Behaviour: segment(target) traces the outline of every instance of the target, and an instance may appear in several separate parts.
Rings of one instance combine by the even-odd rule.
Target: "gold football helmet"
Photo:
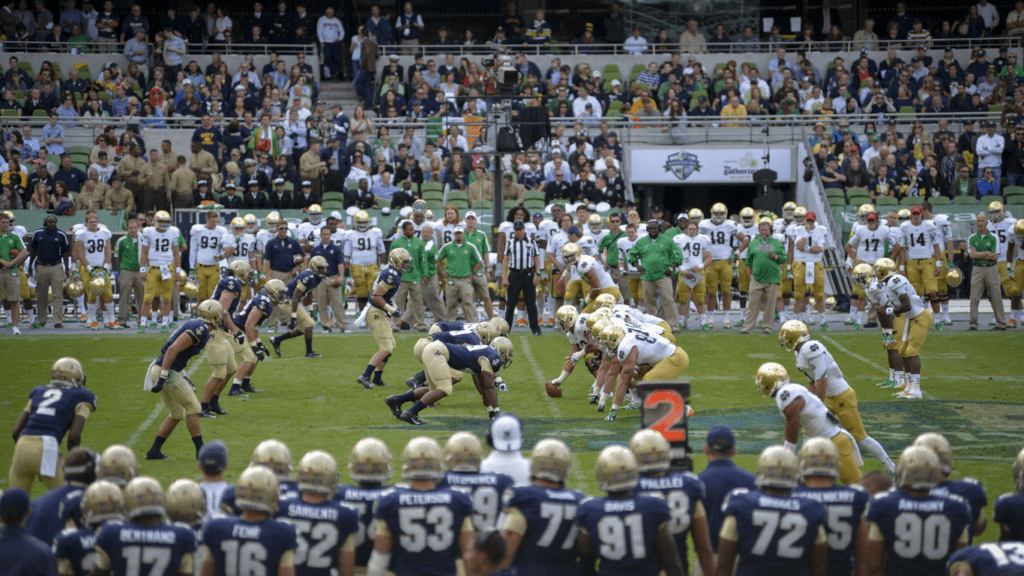
[[[442,449],[436,440],[429,437],[421,436],[414,438],[407,443],[402,452],[402,476],[404,480],[427,479],[441,480],[444,475]]]
[[[195,480],[182,478],[175,481],[168,487],[165,496],[165,506],[168,518],[173,522],[182,522],[190,526],[195,526],[201,523],[207,511],[206,493]]]
[[[383,482],[391,478],[391,465],[392,457],[387,445],[384,441],[374,437],[366,437],[357,442],[352,449],[348,466],[352,480],[358,482]]]
[[[110,286],[110,281],[105,272],[96,274],[88,283],[87,289],[90,300],[94,300],[101,297]]]
[[[809,341],[809,334],[807,325],[803,322],[799,320],[787,320],[781,327],[779,334],[780,345],[788,351],[794,351],[798,343]]]
[[[197,279],[194,275],[189,275],[181,287],[181,293],[186,297],[192,300],[197,300],[199,293],[199,287]]]
[[[413,204],[412,208],[414,214],[424,214],[429,210],[428,205],[425,201],[421,200],[416,200]]]
[[[420,338],[414,345],[414,356],[422,362],[422,356],[425,349],[429,344],[433,343],[432,339],[426,338]]]
[[[794,211],[797,207],[795,202],[790,201],[783,204],[783,215],[786,220],[792,220],[794,215]]]
[[[559,439],[547,438],[538,442],[534,447],[530,457],[530,477],[560,483],[564,483],[570,471],[572,458],[570,449],[566,443]]]
[[[250,466],[240,474],[235,487],[236,506],[244,510],[262,511],[272,515],[276,512],[278,500],[279,481],[271,470],[263,466]]]
[[[426,220],[432,222],[434,221],[434,214],[432,210],[428,209],[423,213],[425,221]]]
[[[471,433],[460,431],[452,435],[445,444],[443,449],[445,469],[449,471],[460,472],[479,472],[483,454],[483,447],[479,439]]]
[[[800,471],[800,466],[797,456],[794,452],[782,445],[774,445],[767,448],[762,452],[757,461],[755,485],[759,488],[771,488],[792,489],[796,487]]]
[[[228,269],[231,274],[244,284],[248,284],[250,282],[253,272],[251,265],[245,260],[237,260],[229,264]]]
[[[188,281],[190,277],[183,269],[177,273],[177,280],[178,284],[184,286]]]
[[[121,487],[125,486],[139,474],[139,463],[133,452],[125,445],[115,444],[107,447],[102,453],[97,468],[97,479],[107,480]]]
[[[68,294],[71,298],[77,298],[81,296],[85,293],[85,285],[79,276],[76,275],[71,278],[66,287]]]
[[[120,487],[111,482],[104,480],[97,480],[89,485],[82,498],[80,507],[83,519],[88,527],[93,528],[109,520],[124,520],[124,498]]]
[[[603,220],[600,215],[595,213],[590,215],[588,221],[588,226],[591,232],[595,234],[599,233],[603,225]]]
[[[711,218],[712,222],[716,224],[720,224],[725,221],[728,215],[727,212],[727,208],[724,204],[719,202],[714,204],[711,209]]]
[[[797,206],[793,211],[793,218],[795,222],[799,223],[803,223],[808,211],[805,207],[801,206]]]
[[[642,429],[633,436],[628,446],[638,461],[638,469],[641,474],[668,470],[670,463],[670,445],[664,435],[651,429]]]
[[[129,482],[123,491],[126,515],[129,520],[133,520],[141,516],[156,515],[163,516],[165,512],[164,504],[165,500],[164,493],[160,484],[156,479],[148,476],[138,476]]]
[[[590,330],[590,338],[595,344],[600,345],[600,336],[603,329],[612,324],[609,318],[599,317]]]
[[[1024,448],[1017,455],[1014,461],[1013,467],[1012,467],[1015,485],[1019,492],[1024,492]]]
[[[923,446],[934,451],[938,457],[940,462],[943,474],[948,476],[952,472],[953,456],[951,444],[945,436],[936,432],[927,432],[918,436],[913,443],[914,446]]]
[[[988,204],[988,213],[989,217],[992,222],[997,223],[1001,221],[1004,216],[1004,207],[1001,201],[994,201]]]
[[[811,476],[826,476],[834,479],[839,477],[840,455],[837,447],[830,439],[819,437],[805,439],[798,455],[802,479]]]
[[[76,359],[72,357],[62,357],[53,364],[51,370],[51,383],[54,384],[67,387],[85,387],[86,381],[86,376],[83,368],[80,362]]]
[[[615,351],[624,338],[625,336],[625,330],[619,325],[610,323],[601,329],[598,338],[602,345],[609,351]]]
[[[506,368],[511,364],[514,350],[512,342],[506,337],[502,336],[498,336],[492,340],[490,346],[496,351],[497,351],[502,361],[502,367]]]
[[[596,460],[596,477],[600,490],[607,492],[615,492],[632,491],[638,483],[639,477],[639,466],[636,458],[630,450],[620,445],[612,445],[603,449]]]
[[[579,245],[574,242],[568,242],[563,246],[562,251],[563,260],[568,267],[576,263],[579,259],[581,255],[581,250]]]
[[[1,213],[6,215],[9,217],[11,226],[13,227],[17,220],[17,218],[13,211],[7,210],[6,210]]]
[[[442,331],[441,327],[437,324],[436,323],[432,325],[431,326],[428,331],[428,335],[432,335],[438,333]]]
[[[740,212],[740,219],[743,225],[748,227],[753,225],[754,221],[755,215],[753,208],[749,207],[744,207]]]
[[[704,215],[701,209],[697,208],[692,208],[688,213],[688,219],[691,221],[700,221],[704,219]]]
[[[161,210],[156,213],[154,217],[154,223],[156,228],[159,232],[163,232],[167,230],[171,225],[172,221],[170,214],[168,212]]]
[[[607,308],[599,308],[590,313],[586,316],[585,323],[589,330],[593,330],[593,327],[601,320],[610,320],[611,316],[611,310]]]
[[[595,300],[595,306],[598,308],[605,308],[610,309],[614,307],[618,303],[615,297],[610,294],[604,293],[597,296]]]
[[[287,295],[287,287],[283,281],[276,279],[272,279],[268,281],[264,287],[265,292],[275,304],[285,304],[289,299]]]
[[[255,215],[250,213],[245,215],[243,219],[245,223],[245,232],[249,234],[256,234],[258,230],[258,219]]]
[[[354,227],[358,231],[363,232],[370,229],[370,218],[369,213],[363,210],[359,210],[353,218]]]
[[[241,236],[245,232],[246,224],[245,219],[235,216],[230,222],[230,226],[234,235]]]
[[[1024,218],[1016,220],[1013,228],[1014,234],[1020,238],[1024,238]]]
[[[312,271],[314,275],[319,278],[326,276],[328,272],[326,259],[322,256],[317,255],[310,258],[308,265],[308,269]]]
[[[336,492],[339,481],[339,469],[335,458],[328,452],[321,450],[313,450],[308,452],[300,459],[296,476],[297,484],[300,491],[307,492],[325,494],[333,497]]]
[[[317,204],[313,204],[308,207],[307,212],[310,224],[317,225],[322,221],[322,217],[323,211],[321,205]]]
[[[497,328],[489,322],[480,322],[476,328],[476,333],[480,339],[482,344],[489,345],[493,340],[499,336]]]
[[[207,323],[215,327],[221,323],[225,314],[223,306],[219,301],[211,298],[200,303],[197,309],[197,317]]]
[[[276,232],[278,224],[282,221],[280,215],[277,211],[272,211],[265,217],[265,221],[267,229],[273,232]]]
[[[504,318],[496,316],[489,321],[498,331],[499,336],[505,336],[509,335],[510,327],[508,323]]]
[[[825,299],[825,303],[826,307],[830,310],[833,310],[835,307],[837,302],[834,296],[827,296]]]
[[[942,466],[938,456],[935,451],[925,446],[913,445],[904,450],[897,461],[894,482],[896,487],[900,489],[931,490],[939,483],[942,475]]]
[[[390,265],[400,273],[408,271],[412,264],[411,256],[407,249],[400,247],[392,250],[389,255],[388,260]]]
[[[876,278],[882,281],[886,280],[896,271],[896,265],[894,261],[888,258],[880,258],[875,263],[873,267],[874,269]]]
[[[293,459],[288,446],[284,443],[275,439],[267,439],[258,444],[253,453],[251,460],[251,465],[261,465],[271,469],[279,481],[291,480]]]
[[[871,203],[866,203],[859,206],[857,218],[859,223],[866,224],[867,215],[875,211],[875,207]]]
[[[948,288],[957,288],[963,283],[963,273],[957,266],[950,264],[947,267],[946,280]],[[1024,220],[1018,220],[1018,222],[1024,222]]]
[[[909,209],[904,208],[897,211],[897,217],[899,222],[905,222],[910,220],[911,214]]]
[[[558,328],[562,331],[568,333],[574,328],[579,316],[577,309],[571,305],[564,305],[556,311],[556,323]],[[597,300],[600,301],[600,295]]]
[[[789,377],[788,372],[785,367],[780,364],[773,362],[768,362],[760,366],[755,375],[755,383],[757,387],[763,395],[770,398],[774,395],[776,391],[789,381]]]
[[[871,265],[866,263],[862,263],[855,266],[852,274],[854,283],[862,289],[866,289],[875,278],[875,272]]]

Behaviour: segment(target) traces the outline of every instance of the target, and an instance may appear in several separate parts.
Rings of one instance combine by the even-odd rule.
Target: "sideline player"
[[[144,300],[141,306],[139,334],[145,332],[144,321],[150,317],[150,311],[154,299],[159,297],[162,303],[162,322],[160,326],[161,333],[167,333],[169,327],[177,328],[171,321],[172,297],[178,275],[182,273],[180,253],[178,243],[180,232],[177,228],[171,225],[171,215],[165,211],[158,211],[154,218],[154,226],[143,229],[139,259],[141,280],[145,283]],[[157,328],[155,319],[149,327]]]
[[[1008,238],[1009,243],[1014,246],[1008,248],[1008,252],[1016,251],[1014,273],[1012,278],[1014,283],[1014,293],[1021,294],[1024,289],[1024,219],[1018,219],[1012,228],[1013,232]],[[1007,323],[1007,327],[1024,325],[1024,307],[1016,309],[1016,315],[1011,305],[1011,316]],[[948,307],[944,309],[948,311]],[[943,319],[945,322],[945,315]]]
[[[112,257],[111,234],[109,230],[99,226],[97,213],[91,210],[86,213],[85,229],[75,233],[75,246],[76,258],[79,263],[79,275],[86,284],[86,291],[91,297],[90,285],[93,279],[101,274],[106,276],[105,288],[99,298],[89,302],[88,319],[90,329],[97,330],[99,326],[96,317],[97,308],[96,304],[98,299],[105,312],[106,328],[118,330],[124,328],[117,324],[111,284],[111,261]]]
[[[921,361],[919,353],[934,322],[932,314],[925,306],[923,301],[905,277],[895,272],[895,263],[886,257],[875,262],[874,268],[879,284],[884,290],[885,298],[891,303],[883,310],[879,310],[879,318],[883,328],[892,328],[895,334],[885,337],[887,349],[898,348],[902,359],[907,381],[906,389],[896,395],[902,398],[923,398],[920,386],[921,376]]]
[[[860,265],[872,266],[877,260],[886,256],[890,247],[898,244],[896,234],[885,225],[880,223],[878,214],[872,211],[865,216],[865,225],[857,227],[846,245],[846,251],[853,264],[854,274]],[[865,287],[855,282],[854,287],[853,301],[850,306],[858,310],[844,323],[853,325],[855,330],[861,330],[866,323],[865,308],[868,299],[865,291]]]
[[[1021,291],[1017,286],[1015,279],[1016,274],[1008,266],[1008,258],[1012,253],[1008,245],[1017,220],[1006,213],[1002,202],[994,201],[988,205],[989,224],[987,229],[999,240],[998,258],[996,262],[999,272],[1001,284],[1004,291],[1011,301],[1010,307],[1011,311],[1010,318],[1013,319],[1016,310],[1018,314],[1022,308]],[[1008,327],[1015,327],[1016,321],[1012,326],[1007,322]],[[993,321],[990,325],[995,325]]]
[[[229,269],[231,264],[237,261],[243,261],[249,264],[252,270],[258,270],[256,259],[256,239],[248,230],[249,225],[244,218],[234,217],[230,223],[231,230],[225,234],[221,241],[224,252],[224,257]],[[241,305],[249,301],[251,291],[250,283],[248,279],[243,285],[242,292],[239,297]]]
[[[699,315],[699,324],[702,330],[710,330],[713,326],[707,323],[706,288],[706,277],[702,275],[713,263],[712,243],[709,237],[699,233],[699,224],[694,221],[689,221],[685,228],[685,233],[674,236],[673,240],[679,248],[683,256],[683,261],[678,267],[679,275],[677,283],[676,298],[678,305],[678,312],[681,318],[679,325],[679,330],[688,330],[689,303],[692,297]],[[691,281],[701,274],[700,280],[690,288],[686,280]]]
[[[816,214],[808,210],[803,219],[804,225],[794,231],[793,262],[794,291],[795,295],[794,314],[803,316],[808,325],[820,324],[822,330],[830,330],[825,318],[825,305],[823,255],[825,248],[830,245],[831,239],[828,229],[816,223]],[[816,321],[811,319],[810,313],[807,309],[806,295],[809,291],[814,293],[818,317]]]
[[[207,346],[207,359],[211,369],[211,377],[204,388],[201,404],[202,411],[200,417],[214,418],[218,415],[228,414],[219,406],[219,396],[226,385],[239,370],[235,358],[236,353],[244,354],[240,348],[245,340],[244,331],[234,324],[233,318],[240,302],[244,286],[248,284],[253,271],[246,260],[238,260],[230,264],[226,272],[219,280],[214,290],[213,298],[218,301],[226,312],[222,326],[218,326],[211,334],[213,341]]]
[[[410,253],[404,248],[397,248],[388,255],[389,265],[380,271],[371,291],[370,304],[365,311],[365,320],[373,335],[379,350],[371,358],[365,371],[357,378],[357,382],[368,389],[377,386],[388,386],[381,378],[384,368],[397,345],[388,318],[400,318],[403,312],[393,305],[393,300],[401,284],[401,275],[410,268],[412,261]],[[373,380],[369,380],[372,374]]]
[[[323,356],[314,352],[312,346],[313,331],[315,323],[307,310],[301,303],[302,299],[313,292],[327,274],[327,262],[324,256],[314,256],[308,260],[307,270],[301,272],[287,284],[286,297],[290,298],[291,314],[287,333],[269,338],[276,355],[281,357],[280,346],[283,341],[303,335],[305,336],[306,358],[322,358]]]
[[[934,214],[932,204],[924,200],[920,205],[923,211],[923,220],[932,222],[935,227],[935,242],[939,244],[942,261],[942,265],[939,273],[936,277],[938,301],[932,303],[933,314],[937,317],[936,327],[943,325],[952,325],[953,323],[949,316],[949,300],[947,278],[947,274],[950,268],[954,267],[953,261],[954,245],[952,228],[948,214]]]
[[[323,212],[322,207],[318,204],[313,204],[308,207],[307,211],[308,221],[300,223],[297,228],[296,233],[297,239],[300,243],[307,254],[311,252],[313,247],[320,241],[320,231],[326,224],[323,218]]]
[[[749,287],[750,278],[747,273],[746,267],[744,264],[747,254],[747,248],[737,249],[739,265],[738,268],[738,282],[740,306],[740,320],[736,327],[742,328],[745,322],[746,312],[747,294]],[[739,232],[749,239],[748,243],[758,236],[758,225],[754,209],[750,207],[744,207],[739,214],[740,219]]]
[[[711,243],[712,263],[705,270],[706,284],[710,301],[710,310],[712,314],[717,308],[717,292],[722,291],[723,328],[730,329],[732,270],[732,264],[737,258],[738,252],[745,250],[750,241],[740,230],[736,222],[728,219],[727,207],[722,203],[715,203],[711,209],[711,218],[699,222],[700,233],[708,237]],[[734,239],[739,243],[738,248],[734,250],[732,244]],[[714,324],[712,319],[709,324]]]
[[[473,503],[473,514],[472,518],[474,529],[478,532],[494,529],[502,511],[502,495],[514,485],[513,478],[505,474],[480,471],[483,454],[483,446],[476,436],[468,432],[457,432],[448,439],[443,448],[445,471],[444,479],[438,487],[449,488],[467,494]]]
[[[222,255],[222,242],[227,231],[224,227],[219,225],[219,215],[217,211],[211,210],[206,212],[204,225],[197,224],[192,226],[190,233],[189,252],[190,267],[198,281],[198,292],[197,303],[210,298],[220,278],[220,262]]]
[[[920,206],[914,206],[911,210],[911,221],[900,224],[900,237],[899,244],[901,248],[899,263],[900,272],[905,274],[907,279],[918,295],[926,301],[938,301],[936,277],[940,274],[942,261],[940,243],[937,238],[937,231],[934,222],[923,220],[923,211]],[[941,324],[935,324],[936,329],[941,329]]]
[[[383,482],[390,480],[392,456],[385,441],[372,437],[365,437],[355,444],[350,453],[348,466],[350,478],[358,484],[351,486],[339,486],[334,500],[357,511],[359,525],[353,541],[355,552],[355,565],[364,574],[373,549],[377,525],[373,517],[375,503],[388,494],[396,490],[396,486],[384,486]]]

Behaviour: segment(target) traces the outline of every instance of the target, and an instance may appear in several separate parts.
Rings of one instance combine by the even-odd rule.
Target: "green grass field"
[[[468,430],[484,438],[488,420],[480,399],[469,381],[456,385],[454,396],[420,415],[427,425],[415,428],[395,420],[382,401],[386,395],[406,391],[404,380],[421,368],[410,352],[417,334],[399,334],[399,349],[384,372],[389,388],[365,390],[354,381],[376,348],[368,333],[315,337],[315,348],[325,359],[306,359],[299,338],[283,344],[284,356],[261,364],[252,383],[265,391],[246,400],[224,397],[220,403],[230,414],[214,420],[201,419],[204,440],[222,439],[230,449],[229,482],[243,470],[257,442],[273,436],[289,444],[295,461],[314,447],[331,451],[343,466],[342,482],[349,482],[344,468],[351,446],[363,436],[374,435],[387,441],[394,456],[397,482],[401,449],[407,440],[422,433],[444,441],[453,431]],[[878,333],[811,333],[827,344],[856,390],[867,431],[884,445],[893,459],[919,433],[930,430],[946,433],[954,446],[955,477],[974,476],[983,483],[991,500],[1012,489],[1010,466],[1024,436],[1024,397],[1019,386],[1023,338],[1003,333],[949,331],[931,334],[923,352],[925,400],[898,400],[874,384],[887,378]],[[53,337],[30,335],[0,340],[3,375],[0,381],[0,422],[11,428],[31,388],[48,380],[48,369],[57,356],[77,356],[87,369],[88,387],[97,394],[99,408],[86,425],[83,444],[99,450],[112,443],[127,443],[142,459],[166,413],[157,395],[141,391],[145,368],[158,352],[164,338],[159,335],[112,334]],[[689,421],[691,445],[699,451],[708,428],[723,422],[736,430],[740,465],[752,470],[759,450],[782,439],[782,422],[773,403],[758,394],[752,376],[760,363],[774,359],[796,372],[792,354],[782,351],[776,338],[714,331],[682,333],[678,341],[691,357],[686,379],[691,382],[696,416]],[[503,412],[516,414],[524,421],[525,447],[548,435],[568,441],[575,454],[570,486],[592,494],[597,490],[592,471],[596,455],[606,444],[626,442],[638,427],[639,413],[621,410],[618,421],[607,424],[585,397],[592,380],[582,366],[564,387],[565,396],[557,401],[544,395],[543,381],[557,376],[568,346],[564,336],[548,331],[540,338],[513,333],[514,363],[504,374],[511,391],[499,395]],[[162,450],[173,460],[142,463],[142,472],[168,484],[178,477],[200,478],[187,432],[181,424]],[[1,489],[7,487],[6,468],[13,452],[13,440],[7,432],[0,437]],[[201,388],[210,373],[204,361],[193,363],[191,379]],[[991,525],[981,540],[996,540],[999,530]],[[865,470],[882,467],[865,452]],[[696,471],[704,469],[703,455],[694,456]],[[43,492],[38,482],[33,494]]]

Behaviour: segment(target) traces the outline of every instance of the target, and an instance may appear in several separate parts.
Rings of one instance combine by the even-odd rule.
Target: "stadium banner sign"
[[[635,386],[641,399],[641,428],[649,428],[662,434],[670,444],[671,469],[675,471],[692,471],[693,467],[688,442],[687,411],[687,400],[690,395],[691,385],[687,382],[642,382]]]
[[[752,184],[754,172],[767,167],[777,173],[777,182],[795,182],[794,157],[793,149],[789,147],[772,148],[770,161],[766,166],[763,160],[764,148],[747,147],[743,148],[640,148],[631,150],[631,182],[643,184]]]
[[[952,226],[954,239],[965,239],[975,232],[975,220],[977,213],[987,212],[987,203],[975,205],[962,205],[934,206],[934,214],[948,214]],[[836,224],[842,223],[844,239],[848,237],[852,229],[852,225],[857,221],[858,206],[840,206],[832,208],[833,216]],[[890,210],[897,211],[903,208],[911,209],[911,206],[879,206],[878,210],[882,221]],[[1013,207],[1008,207],[1008,212],[1012,210]]]

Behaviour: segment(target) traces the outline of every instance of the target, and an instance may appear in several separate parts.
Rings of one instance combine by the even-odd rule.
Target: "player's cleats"
[[[373,389],[374,385],[368,377],[361,375],[357,378],[357,382],[363,386],[368,389]]]
[[[278,357],[281,357],[280,347],[280,343],[278,342],[276,338],[270,338],[270,341],[272,345],[273,349],[275,353]]]
[[[251,394],[256,393],[260,393],[263,391],[260,389],[254,388],[253,386],[249,385],[248,386],[244,385],[241,388],[241,392]]]
[[[146,457],[147,460],[164,460],[171,459],[170,457],[165,455],[159,451],[151,451],[147,452]]]
[[[589,404],[597,404],[598,400],[598,396],[595,394],[589,394],[588,397]]]
[[[176,322],[173,321],[169,323],[169,327],[176,330],[177,326]]]
[[[168,333],[168,326],[166,325],[162,325],[160,328],[161,333]]]
[[[218,415],[228,415],[228,414],[223,408],[218,405],[215,405],[211,406],[210,411]]]
[[[233,389],[229,391],[228,395],[231,396],[238,397],[247,398],[250,396],[241,390],[235,390]]]
[[[709,323],[706,323],[702,325],[702,330],[706,330],[704,331],[711,330],[713,327],[713,325]]]
[[[415,376],[407,379],[406,382],[407,387],[411,389],[416,389],[414,388],[418,387],[419,383],[416,377]]]
[[[87,313],[86,315],[84,312],[79,315],[78,321],[84,323],[88,321]]]
[[[385,398],[385,404],[390,408],[392,412],[395,417],[400,419],[403,412],[401,407],[403,403],[400,400],[398,396],[389,396]]]
[[[604,412],[605,407],[605,403],[601,402],[602,403],[598,403],[597,412],[602,413]]]
[[[398,419],[412,425],[423,425],[423,422],[419,419],[417,415],[407,410],[401,413],[398,417]]]
[[[829,331],[831,330],[827,322],[822,322],[820,326],[820,328],[824,331]]]
[[[953,325],[953,321],[951,319],[947,318],[944,318],[942,322],[943,324],[948,326]]]
[[[217,418],[217,414],[216,414],[212,411],[209,409],[205,410],[203,410],[199,415],[199,417],[204,418],[210,418],[215,419]]]
[[[624,407],[624,409],[640,409],[642,406],[640,402],[634,400]]]
[[[723,328],[729,330],[727,329],[731,329],[732,326],[730,321],[728,320],[724,320],[723,323]]]
[[[933,327],[935,331],[942,331],[943,329],[942,323],[940,322],[936,322]]]
[[[112,322],[106,325],[108,329],[115,330],[124,330],[124,326],[122,326],[116,322]]]
[[[16,326],[12,326],[12,333],[15,335],[20,335],[21,333],[20,329]]]
[[[1017,320],[1014,318],[1012,318],[1007,321],[1007,328],[1016,328],[1017,326]]]
[[[305,357],[310,358],[323,358],[323,355],[318,354],[314,352],[310,352],[305,355]]]
[[[617,413],[616,409],[612,409],[606,417],[605,420],[606,421],[610,422],[615,421]]]
[[[144,325],[140,325],[137,330],[137,333],[141,333],[139,334],[145,333],[145,327]]]
[[[98,322],[94,321],[90,323],[89,322],[88,327],[92,330],[98,330],[99,326]]]
[[[158,326],[157,322],[153,321],[151,321],[149,327],[152,328],[157,328]]]
[[[863,326],[860,324],[859,323],[855,323],[853,329],[858,331],[863,330]]]
[[[904,391],[897,394],[897,397],[907,399],[921,399],[922,397],[920,392],[915,393]]]
[[[737,328],[742,328],[745,322],[745,319],[741,319],[736,325]]]
[[[878,384],[877,385],[883,388],[894,388],[897,386],[897,382],[894,380],[887,380]]]
[[[844,321],[845,326],[846,325],[853,325],[857,322],[852,318],[849,318]]]

